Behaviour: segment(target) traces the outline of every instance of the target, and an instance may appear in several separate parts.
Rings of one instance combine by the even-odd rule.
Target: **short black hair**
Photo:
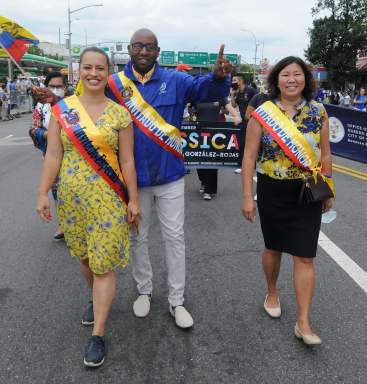
[[[301,67],[305,77],[305,86],[302,92],[302,96],[309,102],[313,97],[315,88],[315,84],[312,73],[309,67],[301,58],[294,56],[288,56],[279,61],[272,69],[267,79],[267,83],[269,92],[270,99],[276,99],[280,94],[280,90],[278,86],[279,80],[279,74],[284,68],[293,63],[297,64]]]
[[[81,63],[83,58],[85,54],[89,52],[93,52],[98,53],[104,56],[106,59],[108,67],[109,70],[110,68],[110,61],[109,57],[105,51],[97,47],[93,46],[94,47],[88,47],[83,50],[80,56],[80,60],[79,62]]]
[[[45,86],[47,87],[50,81],[54,78],[61,78],[65,86],[67,85],[67,82],[65,76],[59,71],[52,71],[48,73],[45,79]]]
[[[244,84],[246,84],[246,78],[244,73],[237,73],[232,77],[240,77],[243,81]]]

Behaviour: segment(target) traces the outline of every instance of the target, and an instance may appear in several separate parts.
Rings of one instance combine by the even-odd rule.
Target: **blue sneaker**
[[[94,323],[94,318],[93,305],[93,301],[90,301],[88,306],[82,317],[82,325],[87,326],[93,325]]]
[[[86,348],[85,353],[84,361],[84,365],[88,367],[95,368],[101,366],[104,362],[106,351],[104,337],[96,336],[91,336]]]

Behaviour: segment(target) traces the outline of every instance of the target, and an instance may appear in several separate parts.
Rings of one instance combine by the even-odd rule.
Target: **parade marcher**
[[[268,291],[264,303],[264,309],[273,319],[281,316],[281,310],[277,283],[283,251],[293,255],[294,269],[294,284],[298,308],[297,319],[294,331],[296,336],[311,345],[320,344],[321,340],[312,330],[310,323],[310,310],[315,282],[315,272],[313,259],[316,255],[322,213],[331,209],[332,199],[328,198],[323,201],[307,203],[303,193],[303,178],[311,175],[320,177],[323,185],[329,185],[329,191],[333,190],[331,175],[332,169],[329,136],[328,118],[324,107],[312,99],[313,93],[313,77],[307,66],[301,59],[292,56],[280,60],[271,71],[268,79],[269,95],[271,99],[257,108],[248,124],[246,143],[243,164],[243,178],[244,192],[242,206],[242,211],[246,219],[253,222],[257,214],[252,192],[254,163],[257,162],[257,199],[261,226],[265,244],[265,249],[262,256]]]
[[[153,275],[148,250],[149,242],[148,237],[152,208],[155,203],[165,244],[168,273],[169,300],[169,311],[180,328],[190,328],[193,324],[193,318],[184,306],[185,272],[184,212],[184,180],[185,170],[182,153],[182,143],[179,129],[181,125],[185,106],[189,103],[195,103],[207,101],[216,101],[227,97],[231,82],[230,74],[234,68],[223,56],[224,45],[221,46],[217,62],[212,73],[202,76],[195,76],[172,70],[162,70],[157,61],[160,51],[157,38],[153,32],[147,29],[140,29],[133,34],[128,49],[131,60],[125,67],[123,71],[110,76],[108,95],[130,111],[134,127],[134,150],[141,211],[141,218],[139,233],[133,233],[131,237],[132,253],[132,272],[137,285],[139,295],[133,306],[133,312],[138,317],[145,317],[149,314],[153,287],[152,282]],[[38,88],[37,93],[44,98],[50,98],[49,94]]]
[[[65,234],[65,239],[72,256],[80,259],[82,273],[91,289],[93,299],[82,319],[84,325],[93,325],[93,332],[85,350],[84,364],[89,367],[97,367],[103,364],[105,357],[105,326],[116,290],[115,267],[123,268],[128,264],[129,254],[129,223],[134,224],[137,230],[139,222],[139,205],[133,151],[134,139],[130,116],[126,110],[105,96],[105,91],[109,73],[109,58],[103,50],[95,47],[85,48],[80,57],[79,76],[83,84],[84,92],[81,96],[71,96],[59,101],[52,109],[53,114],[48,131],[48,145],[38,195],[37,211],[42,219],[47,222],[51,220],[48,192],[55,178],[59,176],[57,213]]]
[[[152,270],[148,249],[148,234],[153,204],[155,203],[165,244],[169,292],[169,312],[174,317],[177,327],[188,328],[193,325],[193,318],[184,306],[185,272],[184,211],[184,181],[185,169],[183,161],[180,128],[186,104],[220,100],[228,95],[231,81],[230,74],[233,66],[223,58],[223,45],[220,50],[217,62],[212,73],[202,76],[195,76],[172,70],[162,70],[157,61],[160,51],[157,38],[153,32],[147,29],[140,29],[133,34],[128,49],[131,60],[125,67],[124,71],[111,76],[109,85],[115,99],[128,108],[134,122],[135,142],[135,153],[141,210],[140,233],[132,235],[132,272],[137,285],[139,295],[133,306],[134,314],[138,317],[144,317],[149,314],[152,291]]]
[[[51,103],[37,103],[32,114],[32,126],[29,133],[36,148],[42,151],[44,157],[47,149],[47,143],[48,127],[51,115]],[[52,91],[54,95],[60,99],[64,98],[66,86],[66,78],[58,71],[49,72],[45,80],[45,86]],[[64,234],[60,224],[57,230],[53,237],[56,242],[64,239]],[[55,203],[57,205],[57,183],[55,181],[52,187],[52,192]]]
[[[246,110],[249,102],[254,95],[256,95],[257,91],[251,87],[247,86],[246,83],[245,74],[239,73],[233,77],[232,81],[231,104],[234,108],[238,107],[243,122],[242,125],[243,131],[242,140],[240,144],[240,158],[242,162],[246,133]],[[241,168],[234,170],[237,174],[241,173]]]
[[[232,116],[235,125],[239,125],[242,121],[242,120],[239,114],[226,99],[215,102],[198,103],[195,108],[196,112],[197,121],[216,122],[225,122],[224,110],[227,110]],[[202,168],[196,170],[201,184],[199,192],[203,194],[203,200],[209,201],[217,194],[218,180],[218,169],[212,168]]]
[[[353,103],[355,109],[366,112],[367,100],[367,98],[365,88],[360,88],[358,92],[356,97],[354,98]]]

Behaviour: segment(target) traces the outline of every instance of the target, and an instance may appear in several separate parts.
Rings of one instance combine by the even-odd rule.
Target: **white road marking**
[[[367,273],[356,263],[341,249],[334,243],[320,230],[319,241],[319,245],[349,276],[360,286],[363,291],[367,293]]]
[[[22,146],[31,145],[34,143],[30,142],[8,142],[10,143],[2,142],[0,140],[0,146]]]
[[[0,146],[10,146],[29,145],[33,144],[29,136],[17,137],[14,136],[14,135],[10,135],[6,137],[0,139]]]

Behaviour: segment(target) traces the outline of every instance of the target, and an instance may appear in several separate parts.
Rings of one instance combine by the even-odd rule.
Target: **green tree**
[[[59,54],[46,54],[42,49],[35,45],[30,45],[32,46],[29,46],[27,53],[33,54],[35,55],[47,57],[56,60],[63,61],[63,57],[58,55]]]
[[[27,53],[36,55],[41,56],[45,56],[45,55],[42,49],[40,48],[36,45],[30,45],[27,51]]]
[[[367,44],[367,0],[317,0],[316,4],[312,11],[313,17],[327,13],[323,17],[315,18],[313,22],[313,27],[309,29],[310,42],[308,47],[305,51],[306,58],[313,64],[322,64],[327,68],[331,82],[335,86],[342,86],[346,80],[352,80],[356,74],[356,58],[359,50],[366,48]]]
[[[250,64],[244,63],[246,64],[240,64],[240,72],[247,73],[251,73],[253,72],[253,68]]]

